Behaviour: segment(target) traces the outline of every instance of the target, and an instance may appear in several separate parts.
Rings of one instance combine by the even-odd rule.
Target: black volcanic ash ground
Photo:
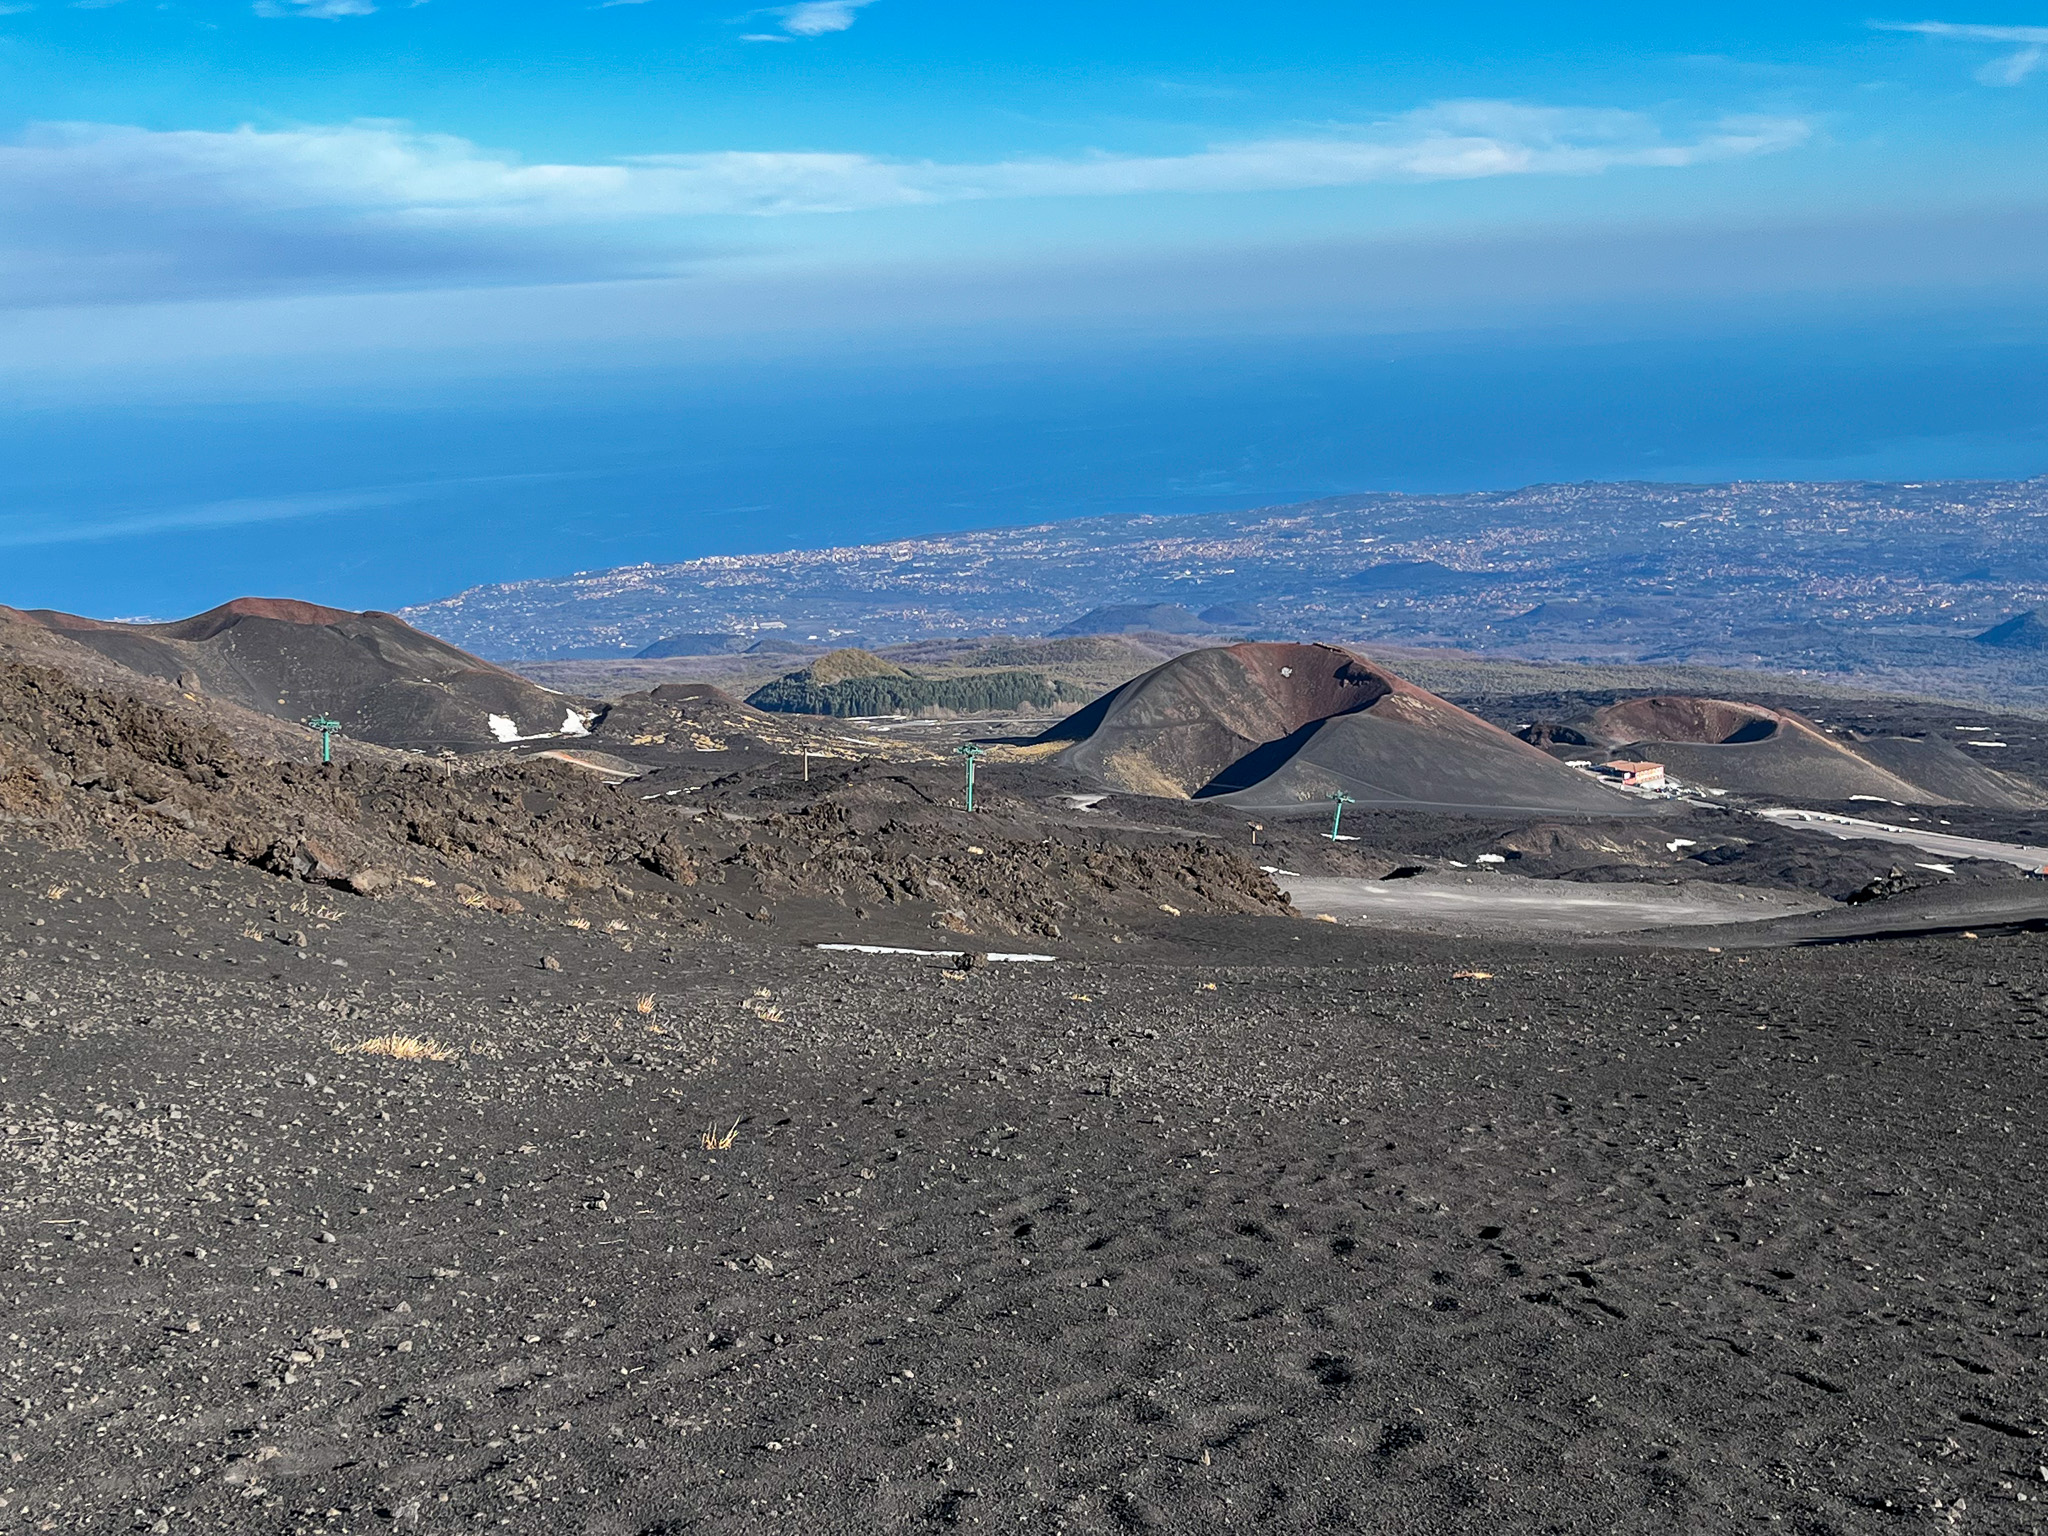
[[[769,937],[566,929],[487,911],[371,902],[234,867],[14,845],[0,849],[0,1038],[9,1188],[7,1528],[33,1530],[669,1532],[881,1529],[1527,1531],[2040,1529],[2044,1525],[2039,1080],[2048,1043],[2048,936],[1717,955],[1415,940],[1246,917],[1156,921],[1117,958],[959,971],[906,958],[833,958]],[[389,1030],[435,1036],[458,1053],[448,1062],[391,1062],[339,1049]]]

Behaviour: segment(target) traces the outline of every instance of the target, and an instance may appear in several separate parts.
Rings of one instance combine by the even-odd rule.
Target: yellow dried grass
[[[432,1038],[392,1033],[367,1039],[352,1046],[338,1048],[346,1052],[387,1057],[398,1060],[448,1061],[455,1058],[456,1052]]]

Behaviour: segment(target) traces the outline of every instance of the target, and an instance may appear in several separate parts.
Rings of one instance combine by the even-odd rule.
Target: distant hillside
[[[557,733],[580,734],[585,728],[577,702],[420,631],[392,614],[333,609],[289,599],[241,598],[189,619],[159,624],[112,623],[54,611],[0,609],[0,617],[42,629],[141,676],[173,684],[186,693],[226,701],[285,721],[328,715],[352,738],[414,750],[470,749]]]
[[[826,686],[844,683],[857,679],[876,678],[902,679],[911,676],[906,670],[867,651],[855,648],[847,648],[831,652],[813,662],[798,675],[817,685]]]
[[[1627,816],[1643,806],[1360,656],[1324,644],[1242,643],[1187,653],[1112,691],[1044,734],[1042,744],[1067,743],[1060,763],[1116,791],[1170,798],[1224,798],[1250,811],[1275,812],[1312,808],[1319,816],[1337,793],[1365,806],[1493,815]]]
[[[746,641],[744,636],[720,633],[696,633],[665,636],[635,653],[636,659],[659,659],[729,654],[744,649]]]
[[[1112,635],[1128,632],[1156,632],[1170,634],[1193,635],[1215,633],[1215,626],[1178,604],[1120,604],[1097,607],[1051,632],[1054,637]]]
[[[1978,645],[2011,650],[2039,651],[2048,650],[2048,610],[2040,610],[2017,615],[1974,637]]]
[[[1083,703],[1091,694],[1034,671],[1010,670],[966,673],[941,677],[921,677],[865,651],[844,649],[821,658],[811,666],[776,680],[750,694],[745,702],[757,709],[771,712],[849,717],[886,715],[975,714],[1030,709],[1046,710],[1063,703]]]
[[[2048,477],[2018,482],[1585,484],[1454,495],[1373,493],[1215,513],[1107,516],[842,548],[714,557],[477,588],[407,613],[412,620],[492,658],[626,657],[668,636],[771,632],[818,654],[854,636],[874,652],[912,641],[1150,624],[1153,628],[1381,646],[1450,647],[1553,661],[1858,674],[1863,681],[2000,702],[2048,703],[2048,650],[1973,638],[2048,601]]]

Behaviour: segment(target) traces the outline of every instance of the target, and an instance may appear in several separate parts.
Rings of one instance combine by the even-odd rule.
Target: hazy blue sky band
[[[920,260],[1029,242],[1051,253],[1133,241],[1163,249],[1238,235],[1263,241],[1455,223],[1609,219],[1720,205],[1749,217],[1900,195],[1900,163],[1922,160],[1908,197],[2038,197],[2043,88],[2032,63],[2048,30],[1998,18],[1880,21],[1834,7],[1722,7],[1710,18],[1655,19],[1621,7],[1440,7],[1427,19],[1391,7],[1324,5],[969,6],[926,0],[833,1],[736,11],[676,0],[605,6],[295,0],[185,4],[30,7],[0,19],[0,77],[23,116],[0,152],[0,204],[14,211],[0,242],[0,303],[35,304],[596,279],[729,270],[735,262]],[[1604,182],[1555,197],[1470,184]]]
[[[0,469],[1,599],[169,613],[259,586],[387,607],[437,596],[445,585],[782,542],[835,543],[1123,505],[1165,509],[1399,486],[1451,489],[1531,478],[1799,471],[2022,474],[2043,468],[2033,411],[2048,283],[2048,6],[1889,13],[1860,7],[1045,3],[486,4],[481,0],[177,0],[88,5],[0,6],[0,393],[16,414]]]

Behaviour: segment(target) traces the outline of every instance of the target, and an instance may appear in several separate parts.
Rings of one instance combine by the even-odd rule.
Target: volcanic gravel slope
[[[0,1100],[7,1154],[9,1450],[2,1519],[18,1530],[716,1532],[934,1529],[1471,1532],[2038,1530],[2045,1527],[2040,1079],[2048,1044],[2048,939],[2039,934],[1739,956],[1405,941],[1261,919],[1159,920],[1121,959],[959,970],[900,957],[832,957],[770,939],[677,935],[636,917],[609,934],[465,908],[392,908],[244,869],[0,845]],[[438,1038],[449,1060],[401,1062],[350,1049],[393,1030]]]
[[[1430,810],[1525,811],[1543,814],[1626,816],[1636,808],[1628,801],[1494,726],[1344,650],[1333,646],[1253,642],[1186,653],[1123,685],[1045,733],[1043,742],[1072,742],[1062,757],[1066,767],[1128,792],[1183,797],[1225,798],[1247,810],[1281,810],[1325,799],[1340,790],[1364,805]]]
[[[1,646],[11,630],[36,625],[141,677],[174,683],[185,691],[289,720],[328,714],[352,737],[390,747],[475,749],[499,741],[489,722],[493,714],[510,722],[517,734],[529,736],[561,731],[575,702],[440,640],[385,612],[354,613],[287,599],[241,598],[186,620],[159,624],[110,623],[48,610],[0,610]]]
[[[2048,933],[2019,932],[1750,952],[1529,944],[1374,933],[1292,918],[1256,859],[1327,874],[1386,874],[1412,852],[1655,881],[1754,867],[1816,885],[1889,856],[1694,807],[1661,821],[1552,823],[1360,809],[1356,845],[1276,821],[1253,854],[1232,807],[1119,795],[1083,813],[1058,765],[992,756],[980,814],[958,810],[956,769],[816,736],[755,737],[750,713],[704,690],[637,700],[608,740],[652,769],[623,788],[562,762],[494,759],[446,767],[361,747],[327,770],[271,756],[304,740],[234,706],[21,665],[0,668],[0,1121],[10,1459],[0,1471],[0,1530],[261,1533],[499,1530],[627,1536],[726,1531],[1350,1529],[1377,1532],[2039,1530],[2048,1493],[2040,1088],[2048,1037]],[[822,940],[967,952],[953,960],[820,951]],[[1051,963],[973,964],[981,950],[1035,950]],[[422,1043],[411,1060],[364,1049],[396,1036]]]
[[[1531,735],[1561,744],[1585,743],[1627,757],[1661,762],[1684,781],[1747,793],[1815,800],[1883,799],[1902,804],[1965,804],[2005,810],[2048,809],[2048,797],[2036,783],[1978,762],[1944,741],[1922,737],[1835,735],[1796,712],[1731,701],[1687,696],[1634,698],[1601,708],[1569,727],[1532,727]]]

